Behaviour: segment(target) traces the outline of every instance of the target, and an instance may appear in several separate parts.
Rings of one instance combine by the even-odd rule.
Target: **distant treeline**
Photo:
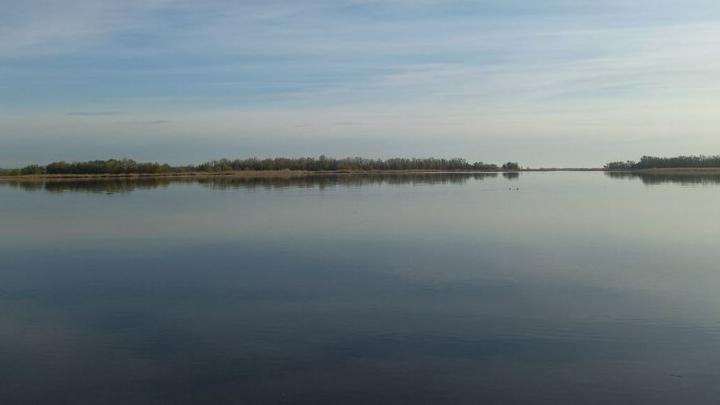
[[[632,161],[621,161],[608,163],[604,166],[605,170],[636,170],[662,168],[699,168],[720,167],[720,155],[710,156],[698,155],[700,156],[685,156],[671,157],[667,158],[663,157],[643,156],[638,162]]]
[[[511,161],[501,166],[479,162],[472,163],[460,158],[449,159],[427,158],[422,159],[414,158],[369,159],[359,157],[338,159],[321,156],[319,158],[305,157],[307,158],[229,159],[215,160],[197,165],[172,166],[168,164],[139,162],[129,159],[116,159],[79,162],[55,162],[45,165],[31,165],[16,169],[0,169],[0,175],[10,176],[21,175],[51,175],[72,174],[77,175],[100,174],[165,174],[195,172],[263,171],[276,170],[329,171],[385,171],[408,170],[463,171],[519,170],[519,165]]]

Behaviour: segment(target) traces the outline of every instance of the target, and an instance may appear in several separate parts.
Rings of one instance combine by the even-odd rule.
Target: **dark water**
[[[608,176],[599,173],[533,173],[518,176],[474,175],[331,177],[293,180],[0,183],[0,404],[283,404],[501,404],[524,403],[571,404],[711,404],[720,401],[720,177]]]

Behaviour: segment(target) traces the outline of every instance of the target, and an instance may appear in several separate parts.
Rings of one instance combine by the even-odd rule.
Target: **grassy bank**
[[[204,178],[221,177],[244,178],[282,178],[301,177],[314,174],[314,172],[304,171],[280,170],[266,170],[261,171],[242,171],[220,172],[190,172],[168,173],[146,173],[110,174],[46,174],[24,175],[0,176],[0,181],[37,181],[56,180],[60,181],[65,180],[99,180],[106,179],[110,180],[119,179],[138,179],[161,178]]]
[[[327,171],[287,170],[245,170],[241,171],[205,172],[157,173],[100,174],[47,174],[0,176],[0,181],[51,181],[104,180],[165,179],[243,178],[249,179],[260,178],[292,178],[316,176],[391,175],[446,174],[466,174],[489,173],[518,172],[507,170],[486,171],[446,170],[349,170]],[[550,172],[558,169],[551,169]]]

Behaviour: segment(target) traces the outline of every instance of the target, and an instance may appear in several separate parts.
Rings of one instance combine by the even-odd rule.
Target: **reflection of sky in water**
[[[106,194],[96,187],[29,191],[17,186],[0,185],[0,255],[0,376],[0,400],[65,401],[84,399],[102,403],[220,401],[332,403],[502,402],[533,400],[546,403],[709,402],[720,394],[720,335],[718,255],[720,188],[706,182],[687,189],[671,182],[618,181],[598,173],[532,173],[513,179],[495,176],[452,181],[331,181],[321,185],[301,180],[272,185],[173,183]]]

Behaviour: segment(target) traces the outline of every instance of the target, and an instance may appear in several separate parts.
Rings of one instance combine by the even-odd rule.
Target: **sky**
[[[62,160],[81,160],[125,157],[174,163],[195,163],[211,159],[279,156],[458,157],[487,162],[517,161],[531,167],[599,166],[610,160],[636,159],[643,155],[720,154],[720,2],[713,0],[533,0],[308,0],[304,1],[140,0],[0,0],[0,168]]]

